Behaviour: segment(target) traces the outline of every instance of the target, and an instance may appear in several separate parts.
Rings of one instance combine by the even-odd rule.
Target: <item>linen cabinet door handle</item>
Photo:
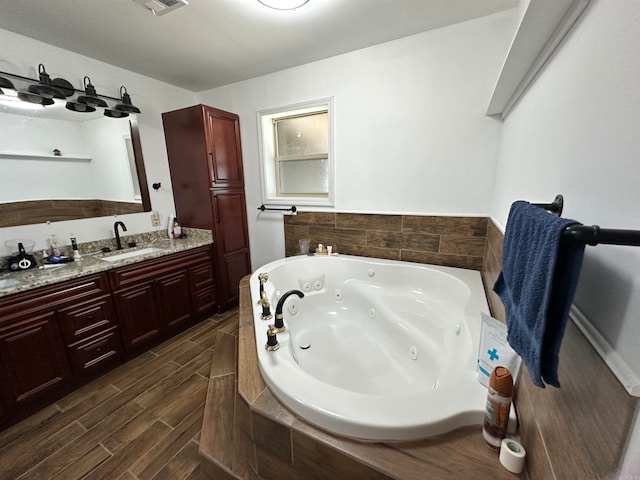
[[[209,152],[210,161],[211,167],[212,183],[216,183],[217,182],[216,178],[215,167],[215,159],[214,154],[213,152]]]
[[[218,196],[214,194],[216,213],[216,223],[220,223],[220,212]]]

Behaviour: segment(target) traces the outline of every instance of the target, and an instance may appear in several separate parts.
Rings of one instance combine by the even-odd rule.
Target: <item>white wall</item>
[[[257,208],[261,203],[256,111],[333,96],[335,100],[336,211],[447,214],[486,214],[490,202],[501,123],[484,115],[489,97],[518,21],[518,11],[513,10],[416,35],[332,58],[200,93],[199,102],[240,114],[253,269],[284,255],[282,215],[272,213],[258,213]]]
[[[0,43],[2,50],[0,57],[0,70],[36,78],[38,64],[43,63],[51,78],[61,77],[70,81],[76,88],[80,88],[84,76],[88,75],[99,93],[115,97],[119,95],[119,87],[125,84],[133,102],[143,112],[138,117],[148,183],[161,182],[163,187],[158,191],[150,190],[152,208],[161,212],[161,218],[165,219],[173,211],[174,206],[161,117],[162,112],[195,104],[195,94],[186,90],[61,49],[0,29]],[[72,232],[81,242],[113,237],[113,216],[92,219],[58,222],[49,225],[44,224],[4,228],[0,229],[0,254],[5,240],[16,238],[29,238],[36,241],[36,249],[44,248],[46,236],[56,234],[59,239],[67,241]],[[151,230],[150,214],[146,213],[119,216],[128,227],[128,233],[137,233]]]
[[[604,1],[594,0],[574,30],[504,122],[496,179],[496,185],[491,212],[501,225],[505,226],[509,206],[516,198],[540,202],[551,202],[556,193],[563,193],[565,201],[564,215],[586,224],[596,224],[607,228],[640,229],[640,91],[638,84],[640,73],[640,2],[633,0]],[[587,248],[575,304],[628,365],[636,377],[640,376],[640,248],[601,245]]]

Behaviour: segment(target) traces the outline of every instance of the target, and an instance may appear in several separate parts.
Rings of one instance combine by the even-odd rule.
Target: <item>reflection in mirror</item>
[[[90,114],[73,112],[64,109],[64,101],[45,107],[18,101],[4,94],[0,99],[0,222],[1,227],[150,211],[150,205],[137,123],[135,115],[119,119],[105,117],[100,110]]]

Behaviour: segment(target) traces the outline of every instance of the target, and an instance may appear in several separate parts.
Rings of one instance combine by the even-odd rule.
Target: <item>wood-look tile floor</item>
[[[198,448],[213,349],[217,330],[237,336],[238,310],[234,309],[206,320],[166,342],[119,367],[10,428],[0,433],[0,479],[34,480],[39,479],[146,479],[197,480],[204,479],[200,467]]]

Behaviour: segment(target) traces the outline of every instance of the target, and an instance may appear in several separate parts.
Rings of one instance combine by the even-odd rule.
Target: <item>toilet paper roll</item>
[[[501,445],[499,458],[502,465],[511,472],[517,474],[521,473],[524,467],[524,464],[526,452],[523,446],[513,439],[506,438],[502,440]]]

